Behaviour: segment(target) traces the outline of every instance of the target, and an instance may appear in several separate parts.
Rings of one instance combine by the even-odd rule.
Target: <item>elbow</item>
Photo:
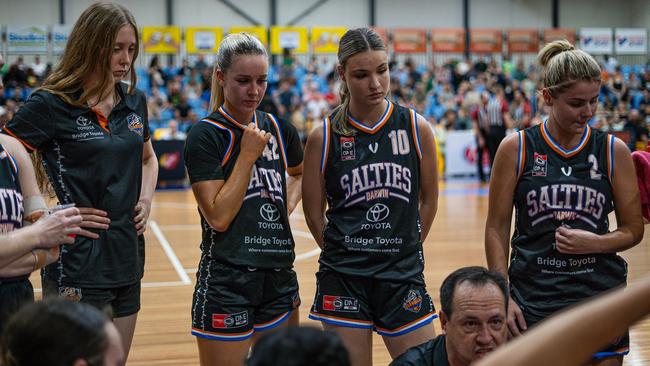
[[[231,223],[230,219],[228,221],[221,219],[217,218],[213,218],[209,219],[205,218],[211,228],[218,232],[224,232],[228,230]]]
[[[638,226],[637,230],[634,230],[633,235],[633,246],[634,246],[638,244],[643,240],[644,234],[644,226],[643,222]]]

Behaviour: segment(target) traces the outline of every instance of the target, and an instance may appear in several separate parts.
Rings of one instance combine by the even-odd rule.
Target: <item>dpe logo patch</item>
[[[340,137],[341,155],[341,160],[344,161],[355,160],[355,144],[354,137]]]
[[[547,155],[545,154],[538,154],[536,151],[534,154],[534,163],[532,172],[532,176],[539,176],[546,177],[547,175]]]
[[[216,329],[221,329],[241,327],[248,324],[248,314],[246,310],[241,312],[232,314],[212,314],[212,327]]]
[[[357,299],[349,297],[327,295],[323,295],[323,310],[329,311],[344,312],[359,312],[359,304]]]

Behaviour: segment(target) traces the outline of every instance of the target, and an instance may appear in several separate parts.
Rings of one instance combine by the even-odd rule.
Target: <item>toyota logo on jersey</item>
[[[370,222],[374,223],[379,222],[385,220],[389,216],[390,212],[389,207],[381,203],[377,203],[368,210],[366,214],[366,219]]]
[[[263,219],[267,221],[273,222],[277,221],[280,217],[280,213],[276,206],[272,204],[268,203],[266,203],[260,207],[260,214]]]

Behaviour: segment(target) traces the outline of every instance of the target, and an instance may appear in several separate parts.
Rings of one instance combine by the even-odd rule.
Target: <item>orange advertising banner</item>
[[[502,53],[502,31],[499,29],[472,29],[470,32],[470,49],[472,52],[483,53]]]
[[[569,41],[571,44],[575,44],[576,40],[576,30],[569,28],[555,28],[551,29],[547,29],[543,30],[543,38],[544,44],[557,40],[561,40],[565,39]]]
[[[384,28],[372,27],[371,29],[379,35],[382,39],[385,46],[388,47],[388,32],[386,28]]]
[[[426,52],[426,29],[412,29],[402,28],[393,30],[393,51],[400,53],[422,53]]]
[[[435,52],[464,52],[465,48],[465,33],[464,29],[458,28],[451,29],[432,29],[432,50]]]
[[[539,33],[537,29],[511,29],[507,31],[508,43],[508,51],[512,53],[518,53],[516,52],[527,53],[534,53],[538,52],[539,46]]]

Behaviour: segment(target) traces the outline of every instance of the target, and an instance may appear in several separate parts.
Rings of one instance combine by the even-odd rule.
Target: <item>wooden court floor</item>
[[[190,310],[196,269],[200,255],[199,245],[201,236],[198,213],[194,199],[190,190],[156,192],[149,224],[146,234],[146,272],[143,280],[142,306],[129,359],[127,364],[131,366],[152,365],[199,365],[195,338],[190,335]],[[442,183],[438,212],[424,246],[426,263],[425,275],[428,289],[439,309],[439,287],[443,279],[452,271],[460,267],[470,265],[486,265],[483,246],[484,225],[487,212],[487,187],[473,182]],[[315,273],[318,267],[318,248],[310,234],[299,206],[291,217],[291,223],[296,245],[295,269],[299,278],[302,303],[300,310],[301,323],[318,326],[317,322],[306,319],[315,291]],[[631,366],[650,365],[650,318],[631,328],[631,352],[623,364]],[[633,281],[648,273],[650,269],[650,230],[646,230],[644,240],[636,247],[621,254],[629,262],[629,280]],[[391,360],[379,336],[375,334],[373,344],[374,365],[387,365]],[[41,287],[37,276],[33,276],[34,288]],[[435,320],[436,333],[440,333],[440,325]]]

